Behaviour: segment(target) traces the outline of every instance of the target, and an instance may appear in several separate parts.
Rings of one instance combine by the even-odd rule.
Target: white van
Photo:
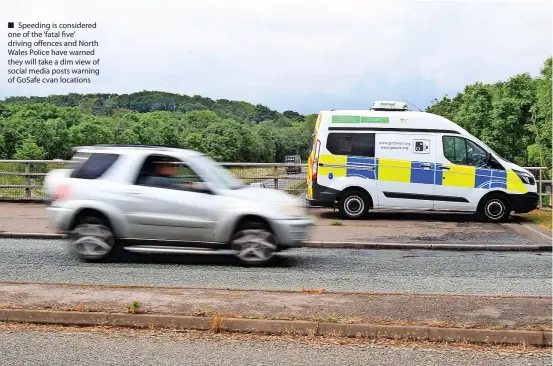
[[[458,211],[477,212],[491,222],[501,222],[507,220],[512,210],[518,213],[529,212],[537,207],[538,197],[535,178],[526,170],[502,158],[489,147],[450,120],[430,113],[408,111],[406,103],[398,102],[375,102],[371,110],[342,110],[322,111],[318,116],[314,132],[313,149],[309,158],[307,179],[308,191],[307,198],[311,206],[338,207],[343,218],[356,219],[363,217],[368,210],[373,208]]]

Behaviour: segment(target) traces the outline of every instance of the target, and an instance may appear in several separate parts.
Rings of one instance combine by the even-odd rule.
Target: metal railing
[[[48,172],[54,169],[70,168],[76,162],[61,160],[0,160],[0,200],[19,201],[39,201],[45,199],[43,188],[44,178]],[[251,163],[219,163],[245,184],[258,184],[266,188],[282,190],[294,195],[299,196],[307,192],[306,173],[306,164]]]
[[[547,177],[548,168],[544,167],[523,167],[532,173],[536,179],[537,191],[540,197],[539,202],[539,208],[547,207],[551,207],[553,202],[552,187],[552,180]]]
[[[21,201],[38,201],[44,199],[43,184],[44,178],[50,170],[70,167],[75,162],[60,160],[0,160],[0,200]],[[307,164],[259,163],[219,163],[235,176],[246,184],[256,183],[265,187],[281,190],[299,196],[307,192],[306,176]],[[540,196],[540,207],[551,206],[552,198],[552,180],[547,178],[547,167],[525,167],[536,176],[537,189]]]

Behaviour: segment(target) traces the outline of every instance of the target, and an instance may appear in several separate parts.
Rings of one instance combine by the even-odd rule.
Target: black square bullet
[[[8,28],[14,28],[14,22],[8,22]]]

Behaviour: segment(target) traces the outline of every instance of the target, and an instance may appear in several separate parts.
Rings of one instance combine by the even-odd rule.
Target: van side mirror
[[[487,152],[486,155],[486,159],[485,166],[487,167],[491,167],[493,162],[493,155],[489,152]]]

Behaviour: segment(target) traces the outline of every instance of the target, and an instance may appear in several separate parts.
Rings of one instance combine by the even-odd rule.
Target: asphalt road
[[[238,266],[233,256],[224,254],[204,256],[195,255],[179,256],[146,256],[128,255],[119,262],[99,264],[82,263],[72,255],[65,241],[49,240],[0,239],[0,282],[46,282],[195,287],[300,290],[302,285],[308,288],[325,288],[330,291],[440,293],[551,296],[551,276],[552,253],[419,251],[381,250],[298,249],[282,253],[270,268],[245,268]]]
[[[353,346],[304,344],[290,341],[245,339],[220,336],[209,339],[187,335],[115,333],[88,333],[84,331],[46,331],[40,330],[3,332],[0,327],[0,365],[116,365],[307,365],[481,365],[551,365],[551,356],[543,354],[534,355],[509,352],[443,349],[396,348],[367,344]]]

